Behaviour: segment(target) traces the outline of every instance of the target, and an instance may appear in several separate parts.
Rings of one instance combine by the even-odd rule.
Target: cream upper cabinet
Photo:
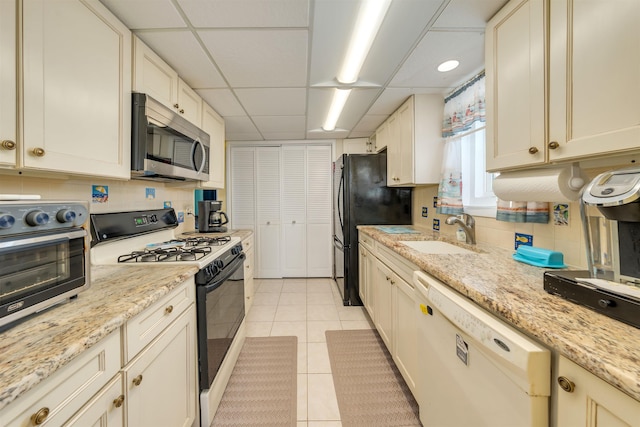
[[[490,171],[543,164],[547,161],[545,78],[546,69],[545,56],[546,32],[547,24],[545,14],[547,3],[542,0],[512,0],[494,16],[488,24],[485,34],[486,103],[486,168]]]
[[[545,0],[512,0],[489,22],[485,34],[487,125],[487,170],[495,171],[541,165],[546,163],[588,159],[640,149],[640,105],[636,101],[640,96],[637,80],[640,63],[640,28],[636,24],[640,19],[640,3],[635,0],[605,1]]]
[[[419,94],[411,96],[387,121],[389,127],[388,134],[390,139],[387,151],[387,186],[411,186],[425,184],[436,184],[439,180],[441,167],[443,144],[441,133],[444,103],[442,96],[436,95]]]
[[[16,115],[17,109],[16,87],[17,83],[16,68],[16,0],[0,0],[0,91],[2,95],[0,99],[0,165],[6,165],[15,166],[16,162],[17,134],[17,119]]]
[[[178,84],[179,80],[177,72],[175,71],[150,48],[135,35],[133,35],[135,60],[133,66],[133,90],[136,92],[145,93],[171,109],[175,109],[178,102]]]
[[[23,2],[22,40],[23,74],[22,167],[29,169],[65,172],[119,178],[130,178],[131,64],[131,32],[97,0],[60,1],[32,0]]]
[[[374,151],[379,152],[387,147],[389,142],[389,133],[388,120],[382,123],[377,129],[375,135],[375,140]]]
[[[209,181],[201,183],[202,187],[223,189],[225,186],[225,166],[226,162],[225,155],[225,124],[223,118],[217,114],[215,110],[203,101],[202,106],[202,128],[210,137]]]
[[[557,411],[557,419],[555,425],[559,427],[590,427],[595,426],[618,427],[625,427],[638,426],[640,421],[640,402],[630,397],[571,361],[561,356],[559,358],[558,377],[555,383],[553,393],[556,397]]]
[[[550,161],[579,158],[600,154],[618,153],[640,149],[640,87],[638,83],[640,68],[640,2],[635,0],[598,1],[552,0],[550,4],[550,65],[549,148],[558,147],[549,151]]]
[[[199,127],[202,127],[202,98],[190,87],[181,79],[178,79],[178,103],[175,105],[177,112],[192,123]]]

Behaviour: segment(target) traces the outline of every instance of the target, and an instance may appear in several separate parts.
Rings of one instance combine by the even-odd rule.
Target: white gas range
[[[155,210],[97,214],[91,214],[92,249],[89,255],[93,265],[154,266],[181,263],[188,263],[198,266],[199,271],[195,274],[197,331],[201,426],[210,426],[232,368],[235,362],[244,338],[242,323],[245,314],[244,275],[244,255],[239,237],[196,235],[175,236],[174,229],[179,225],[174,209],[159,209]]]

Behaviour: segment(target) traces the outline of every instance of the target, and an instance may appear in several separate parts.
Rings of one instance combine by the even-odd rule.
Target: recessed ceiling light
[[[458,67],[459,63],[459,61],[455,60],[449,60],[440,64],[437,68],[437,70],[441,72],[445,72],[450,71]]]

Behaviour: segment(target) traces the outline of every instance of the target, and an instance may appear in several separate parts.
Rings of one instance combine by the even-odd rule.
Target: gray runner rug
[[[247,337],[238,357],[237,363],[233,370],[212,424],[213,427],[227,427],[272,426],[276,427],[296,426],[297,414],[297,336],[285,337]]]
[[[375,330],[339,330],[325,332],[335,389],[343,427],[362,426],[362,427],[421,426],[418,413],[418,405],[392,359],[383,341]]]

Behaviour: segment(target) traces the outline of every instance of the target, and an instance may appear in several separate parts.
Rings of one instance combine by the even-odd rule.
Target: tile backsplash
[[[42,199],[57,200],[75,200],[88,201],[90,213],[97,213],[149,209],[162,209],[166,202],[170,202],[172,207],[178,212],[184,212],[184,221],[176,231],[178,233],[195,229],[194,216],[189,214],[194,208],[194,199],[193,188],[176,186],[160,182],[137,180],[125,181],[96,178],[87,178],[59,179],[4,175],[0,175],[0,194],[40,195]],[[92,196],[95,186],[108,187],[108,198],[103,202],[94,202]]]
[[[569,203],[568,225],[554,225],[552,220],[546,224],[522,223],[511,223],[498,221],[494,218],[475,216],[476,224],[476,239],[478,243],[490,244],[510,250],[514,250],[514,239],[515,233],[533,235],[533,246],[559,251],[563,253],[565,264],[578,268],[587,268],[586,253],[578,202]],[[433,220],[438,218],[439,222],[440,233],[455,238],[455,233],[458,227],[446,224],[445,219],[450,215],[438,215],[433,205],[438,189],[437,185],[416,187],[413,192],[413,222],[416,227],[428,230],[433,230]],[[427,207],[427,216],[423,216],[423,207]]]

